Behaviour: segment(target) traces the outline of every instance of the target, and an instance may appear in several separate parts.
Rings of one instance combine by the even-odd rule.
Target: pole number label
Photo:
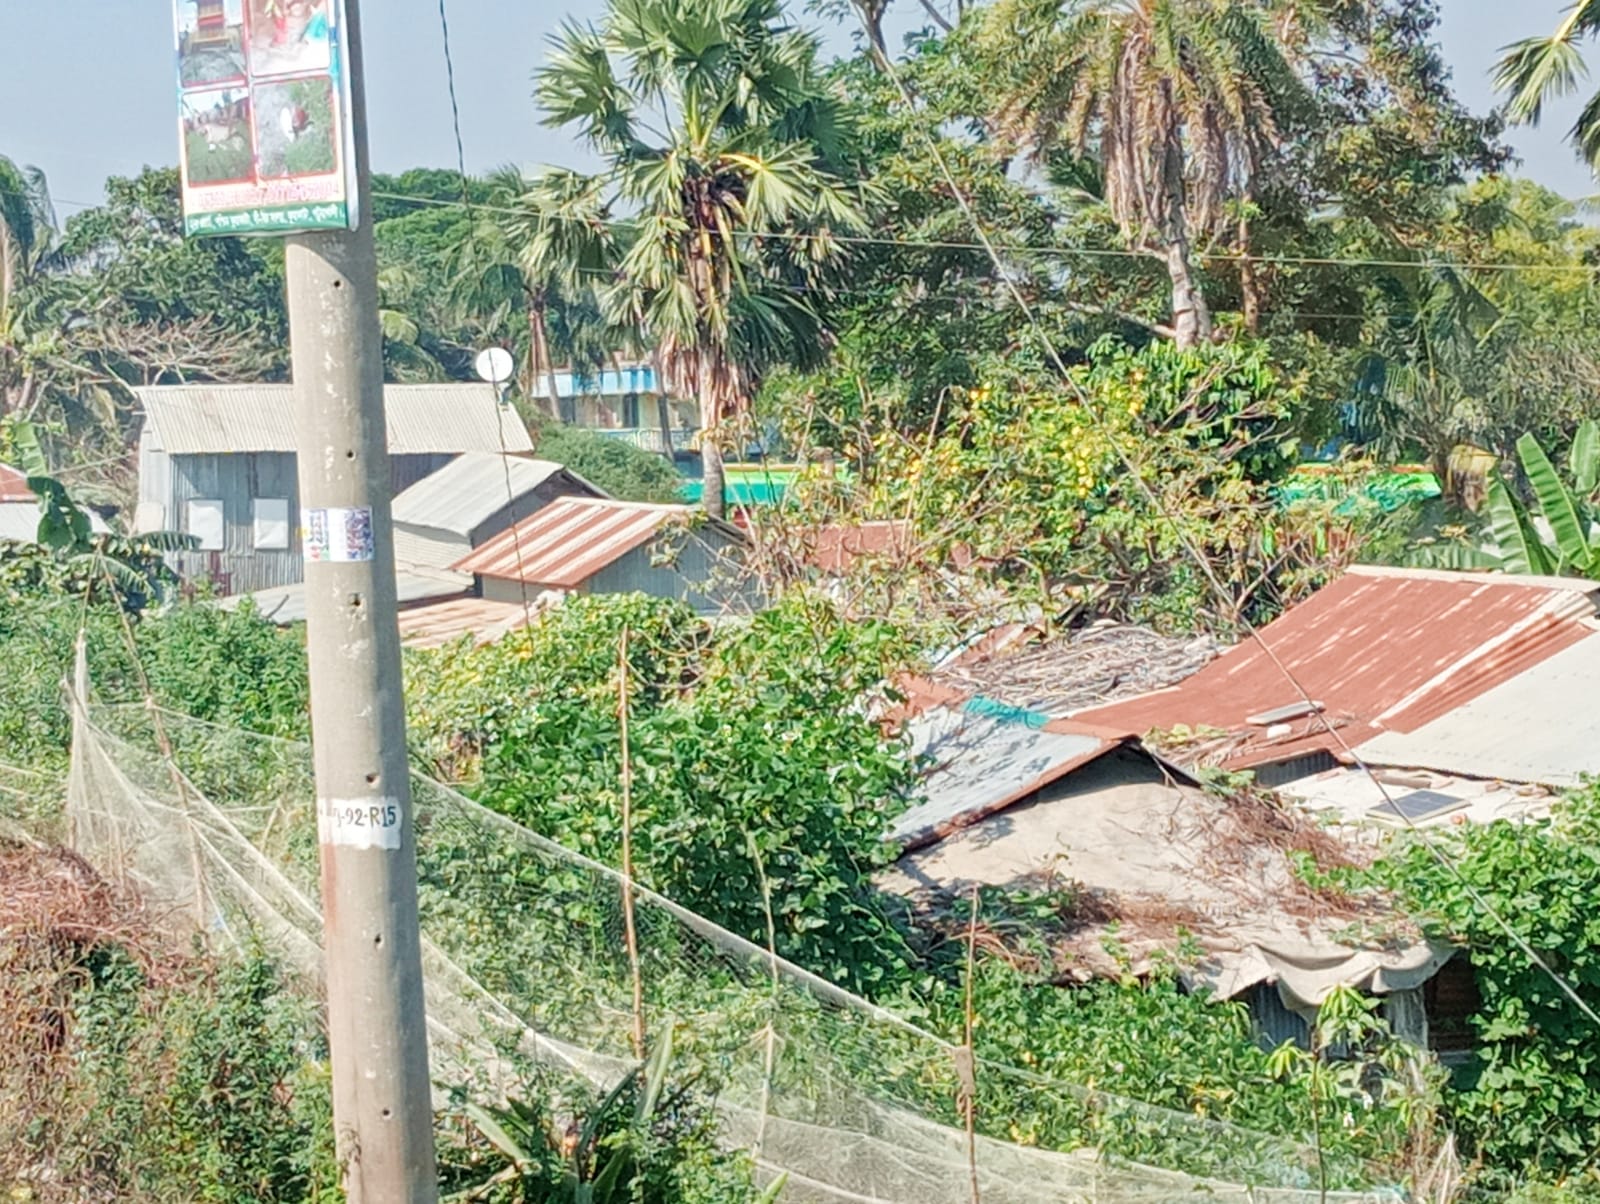
[[[402,808],[399,800],[392,797],[373,797],[362,799],[319,799],[319,838],[322,844],[346,848],[396,850],[401,847],[403,820]]]

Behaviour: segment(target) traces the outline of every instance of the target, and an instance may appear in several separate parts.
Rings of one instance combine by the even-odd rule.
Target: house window
[[[256,550],[286,550],[289,546],[289,500],[285,498],[258,498],[253,501],[253,543]]]
[[[213,551],[223,550],[225,543],[224,502],[218,499],[194,499],[187,502],[185,532],[195,538],[200,550]]]

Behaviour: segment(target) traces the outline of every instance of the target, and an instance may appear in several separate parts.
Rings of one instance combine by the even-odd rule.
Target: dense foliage
[[[949,405],[939,438],[927,442],[885,437],[875,453],[882,463],[880,496],[872,503],[888,514],[910,514],[934,544],[1023,580],[1065,583],[1085,608],[1184,629],[1200,626],[1229,629],[1245,618],[1260,618],[1299,598],[1354,556],[1362,537],[1355,518],[1319,506],[1280,506],[1275,487],[1299,456],[1293,428],[1302,401],[1299,386],[1271,369],[1264,350],[1233,345],[1184,351],[1164,342],[1138,350],[1104,339],[1063,382],[1026,356],[992,357],[979,384]]]
[[[71,675],[78,632],[84,633],[98,697],[107,702],[143,702],[145,683],[158,704],[210,721],[283,736],[303,736],[306,731],[306,664],[303,646],[295,636],[273,627],[247,608],[228,612],[207,604],[185,604],[127,625],[115,607],[102,603],[85,606],[81,595],[31,590],[0,609],[0,644],[13,671],[0,677],[0,760],[29,773],[53,777],[64,770],[70,742],[70,722],[63,703],[62,683]]]
[[[901,752],[860,709],[861,697],[876,690],[897,649],[891,631],[840,620],[821,599],[797,596],[743,626],[711,634],[678,605],[638,597],[577,598],[521,634],[486,649],[460,645],[411,658],[413,736],[425,756],[486,804],[545,834],[614,865],[620,862],[622,784],[620,655],[625,631],[635,871],[641,881],[747,938],[765,943],[767,889],[783,955],[856,988],[870,988],[896,962],[898,938],[871,886],[872,871],[886,862],[885,823],[911,793],[911,769]]]
[[[1586,1008],[1600,1011],[1600,933],[1593,904],[1593,886],[1600,877],[1600,789],[1592,785],[1569,796],[1550,820],[1469,825],[1447,833],[1430,829],[1428,840],[1402,837],[1376,869],[1372,879],[1395,891],[1437,936],[1463,945],[1474,971],[1482,1003],[1472,1021],[1479,1043],[1477,1061],[1464,1088],[1449,1098],[1449,1107],[1470,1147],[1502,1178],[1592,1172],[1600,1145],[1600,1063],[1594,1051],[1595,1023]],[[1573,987],[1582,1005],[1557,986],[1551,972]]]
[[[680,502],[683,479],[669,462],[659,455],[641,450],[625,441],[581,428],[546,422],[535,424],[537,455],[561,464],[614,497],[630,501],[668,503]]]
[[[826,62],[818,31],[773,0],[612,0],[539,65],[530,118],[575,131],[594,158],[583,170],[464,179],[424,167],[373,181],[386,369],[391,380],[469,379],[475,351],[510,349],[541,453],[621,498],[675,500],[673,464],[557,421],[556,367],[651,357],[680,400],[698,402],[709,508],[718,508],[720,456],[755,418],[812,465],[844,460],[851,471],[802,473],[789,517],[805,523],[906,518],[919,548],[890,580],[825,598],[799,587],[745,626],[713,624],[646,598],[578,599],[491,648],[463,644],[407,657],[414,750],[473,797],[578,851],[620,863],[625,797],[635,874],[759,944],[959,1032],[964,1001],[959,940],[912,924],[873,891],[885,822],[916,790],[903,750],[871,711],[911,645],[963,638],[998,611],[1128,618],[1228,633],[1301,597],[1359,555],[1597,576],[1600,239],[1574,205],[1507,173],[1500,116],[1470,113],[1455,96],[1438,44],[1436,0],[816,0],[807,10],[861,24],[859,52]],[[124,520],[132,508],[134,389],[141,384],[282,379],[288,367],[281,250],[272,241],[182,238],[176,171],[108,180],[105,202],[58,222],[42,173],[0,157],[0,461],[18,462],[25,420],[51,470],[29,465],[47,519],[36,544],[0,547],[0,770],[47,799],[66,765],[59,685],[84,630],[100,696],[145,700],[225,725],[299,739],[308,733],[303,647],[247,608],[175,602],[160,540],[91,534],[70,498]],[[278,998],[280,983],[263,961],[170,984],[141,981],[135,963],[96,949],[71,1000],[94,1051],[75,1070],[127,1151],[83,1129],[83,1154],[107,1192],[152,1189],[148,1174],[296,1199],[323,1173],[325,1118],[262,1088],[320,1074],[315,1025]],[[1518,936],[1590,997],[1595,791],[1582,792],[1556,821],[1451,836],[1459,877],[1417,845],[1393,849],[1370,880],[1396,889],[1476,966],[1484,1001],[1480,1073],[1448,1104],[1487,1172],[1505,1181],[1592,1168],[1600,1085],[1576,1009],[1492,918],[1510,915]],[[1240,1010],[1180,992],[1172,975],[1078,991],[1047,987],[1044,958],[1012,948],[977,960],[979,1045],[999,1058],[1205,1115],[1307,1137],[1340,1156],[1389,1155],[1417,1133],[1424,1092],[1369,1092],[1318,1060],[1256,1049]],[[564,1087],[533,1082],[529,1099],[490,1119],[454,1164],[463,1188],[518,1162],[486,1125],[522,1146],[524,1199],[593,1188],[601,1165],[648,1165],[647,1198],[721,1199],[686,1186],[694,1169],[742,1199],[744,1167],[714,1161],[702,1117],[688,1104],[643,1152],[599,1107],[616,1161],[566,1162],[543,1138]],[[1574,84],[1600,6],[1580,2],[1555,35],[1515,43],[1499,76],[1513,121]],[[1426,465],[1444,496],[1427,507],[1351,504],[1363,466]],[[1041,1106],[1007,1119],[1013,1138],[1071,1140],[1083,1112]],[[1328,501],[1294,493],[1287,479],[1304,459],[1338,457]],[[902,48],[885,33],[892,8],[928,20]],[[1573,131],[1593,160],[1600,134],[1593,105]],[[1355,1059],[1359,1072],[1404,1078],[1391,1061]],[[949,1108],[948,1083],[907,1088]],[[211,1106],[224,1118],[212,1134],[188,1113]]]

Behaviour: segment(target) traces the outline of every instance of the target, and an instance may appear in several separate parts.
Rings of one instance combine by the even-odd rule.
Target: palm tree
[[[1573,94],[1587,71],[1577,43],[1600,32],[1600,0],[1577,0],[1552,36],[1529,38],[1506,47],[1493,78],[1497,90],[1511,94],[1506,110],[1511,120],[1536,126],[1541,119],[1544,105],[1549,99]],[[1588,99],[1568,136],[1582,158],[1600,173],[1600,92]]]
[[[1381,307],[1377,328],[1370,332],[1369,349],[1359,362],[1349,413],[1351,432],[1360,442],[1390,461],[1421,453],[1435,473],[1448,501],[1464,506],[1480,486],[1469,468],[1484,456],[1481,446],[1496,454],[1505,450],[1493,445],[1493,366],[1506,356],[1507,317],[1468,277],[1450,266],[1432,266],[1392,271],[1380,278],[1375,301]]]
[[[1162,259],[1171,281],[1172,333],[1179,346],[1189,347],[1212,336],[1212,316],[1193,269],[1193,241],[1222,233],[1231,202],[1247,200],[1251,184],[1276,145],[1280,115],[1305,94],[1281,39],[1297,26],[1270,23],[1267,5],[1230,0],[999,0],[975,34],[976,60],[993,65],[1001,92],[998,127],[1042,156],[1060,148],[1096,158],[1103,176],[1106,204],[1131,244]]]
[[[45,263],[54,247],[56,235],[55,217],[45,176],[38,168],[22,168],[0,155],[0,413],[8,412],[18,404],[13,389],[26,393],[13,378],[19,374],[21,335],[18,296],[21,285]]]
[[[459,316],[480,324],[485,337],[525,346],[523,393],[530,398],[543,388],[551,416],[559,418],[560,395],[555,371],[558,353],[575,369],[591,368],[603,361],[610,348],[590,282],[571,256],[530,257],[536,214],[527,198],[530,182],[515,168],[501,168],[490,177],[488,202],[477,212],[473,228],[456,252],[452,300]]]
[[[550,63],[536,77],[546,125],[573,128],[606,165],[596,174],[549,172],[527,196],[535,219],[528,255],[535,265],[574,261],[611,274],[598,290],[609,319],[634,329],[657,350],[667,390],[699,399],[707,510],[724,513],[722,454],[727,422],[744,414],[767,369],[782,361],[806,367],[826,351],[827,333],[812,299],[841,253],[836,233],[860,228],[859,197],[839,171],[842,116],[815,76],[816,40],[784,24],[781,0],[613,0],[600,27],[569,23],[558,38]]]

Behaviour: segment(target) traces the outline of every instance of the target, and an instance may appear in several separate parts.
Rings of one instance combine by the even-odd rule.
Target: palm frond
[[[1493,80],[1495,90],[1511,94],[1506,106],[1507,116],[1514,122],[1532,125],[1540,124],[1545,102],[1572,94],[1587,72],[1582,56],[1570,37],[1559,34],[1548,38],[1530,38],[1504,48],[1502,57],[1496,65]]]

